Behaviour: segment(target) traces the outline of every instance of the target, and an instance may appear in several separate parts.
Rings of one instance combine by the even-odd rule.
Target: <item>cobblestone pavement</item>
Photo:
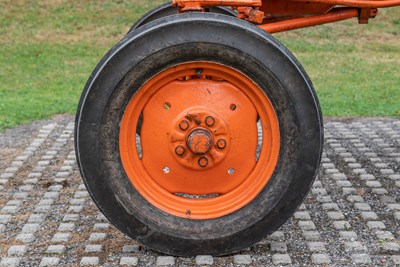
[[[313,265],[331,265],[346,266],[354,264],[371,266],[382,265],[387,266],[400,265],[400,120],[390,119],[365,119],[361,120],[338,121],[330,120],[325,124],[325,147],[321,171],[306,201],[288,222],[270,237],[254,246],[235,255],[223,257],[213,257],[205,255],[189,258],[171,257],[151,251],[121,234],[100,214],[87,193],[77,170],[73,147],[73,123],[54,123],[43,126],[35,136],[31,136],[30,143],[11,158],[1,159],[0,170],[0,266],[49,266],[56,265],[67,266],[92,265],[113,266],[118,265],[137,266],[177,265],[181,266],[204,265],[226,266]]]

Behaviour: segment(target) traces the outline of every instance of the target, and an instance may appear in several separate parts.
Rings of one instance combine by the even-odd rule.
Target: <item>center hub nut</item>
[[[203,155],[209,152],[213,145],[213,139],[211,134],[208,130],[199,128],[192,130],[189,134],[187,138],[187,146],[190,150],[192,152],[197,155]]]

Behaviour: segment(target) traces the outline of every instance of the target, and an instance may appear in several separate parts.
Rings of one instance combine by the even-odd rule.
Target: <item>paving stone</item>
[[[67,214],[63,217],[63,221],[65,222],[74,221],[78,221],[79,219],[79,214]]]
[[[55,257],[44,257],[41,261],[39,266],[43,267],[46,266],[55,266],[59,265],[60,259],[61,258]]]
[[[361,212],[361,216],[363,220],[368,221],[374,220],[378,220],[378,217],[376,213],[374,212]]]
[[[386,227],[383,222],[379,221],[368,221],[367,224],[368,228],[371,229],[385,229]]]
[[[54,200],[52,199],[42,199],[38,204],[38,206],[50,206],[54,204]]]
[[[395,252],[399,252],[400,250],[400,245],[398,243],[394,242],[385,242],[381,244],[381,249],[385,251]]]
[[[284,233],[281,231],[276,231],[268,237],[270,240],[281,241],[279,240],[284,240],[285,238]]]
[[[8,215],[0,214],[0,223],[6,224],[7,223],[10,221],[12,216],[10,215]]]
[[[80,265],[83,266],[91,266],[98,265],[99,263],[99,257],[83,257],[80,262]]]
[[[326,251],[326,248],[324,243],[322,242],[307,242],[308,249],[312,252],[322,252]]]
[[[379,240],[394,240],[394,235],[389,231],[376,231],[376,235]]]
[[[299,220],[298,225],[303,231],[313,230],[316,229],[315,224],[314,225],[313,221],[300,221]]]
[[[234,255],[234,263],[240,265],[248,265],[252,263],[252,260],[250,255]]]
[[[102,252],[103,250],[103,246],[101,245],[86,245],[85,250],[85,252],[92,253]]]
[[[0,224],[0,233],[7,231],[6,230],[6,226],[2,224]]]
[[[68,208],[68,212],[79,213],[83,210],[83,206],[71,206]]]
[[[136,257],[122,257],[119,264],[123,266],[137,266],[138,264],[138,258]]]
[[[48,246],[48,247],[46,251],[46,253],[51,254],[62,254],[64,253],[66,249],[65,245],[52,245]]]
[[[287,252],[287,246],[285,242],[272,242],[270,243],[271,251],[276,252]]]
[[[22,232],[25,233],[30,233],[32,234],[36,232],[40,229],[40,224],[34,223],[29,223],[25,224],[22,228]]]
[[[20,207],[18,206],[4,206],[0,211],[0,213],[13,214],[17,213],[20,209]]]
[[[0,266],[3,267],[17,267],[19,264],[21,260],[20,258],[9,258],[5,257],[1,259]]]
[[[9,257],[10,256],[21,256],[25,255],[28,249],[29,248],[25,245],[14,245],[9,248],[7,253]]]
[[[360,197],[362,196],[355,195],[351,195],[346,198],[349,202],[353,203],[356,202],[364,202],[364,198]]]
[[[380,202],[385,203],[394,203],[396,202],[396,198],[395,198],[391,196],[381,196],[380,198]]]
[[[156,262],[157,266],[171,266],[175,265],[175,258],[171,256],[158,256]]]
[[[322,188],[314,188],[313,190],[312,188],[312,193],[316,195],[327,195],[327,193],[326,189]]]
[[[290,258],[289,254],[275,254],[272,256],[272,260],[273,264],[277,265],[284,264],[291,264],[292,262],[291,258]]]
[[[36,206],[35,210],[33,211],[38,212],[46,212],[51,210],[52,208],[52,206],[47,205],[45,206]]]
[[[16,240],[20,241],[24,243],[31,243],[35,240],[35,236],[33,234],[29,233],[21,233],[23,234],[19,234],[16,236]]]
[[[351,241],[353,242],[345,242],[344,245],[345,251],[351,252],[358,251],[365,251],[366,249],[360,242],[356,241]]]
[[[372,191],[373,194],[382,195],[388,194],[388,191],[386,189],[382,188],[373,188]]]
[[[342,189],[342,193],[345,195],[355,194],[357,191],[355,188],[351,187],[343,187]]]
[[[73,231],[75,228],[75,224],[73,223],[61,223],[59,226],[58,231]]]
[[[110,226],[110,224],[106,223],[98,223],[94,225],[93,229],[98,230],[105,230],[109,228]]]
[[[331,203],[332,201],[331,197],[329,196],[317,196],[316,198],[318,202],[323,203]]]
[[[334,221],[333,224],[334,228],[340,230],[346,230],[351,228],[351,227],[348,221]]]
[[[323,203],[322,206],[323,209],[326,210],[340,210],[338,205],[335,203]]]
[[[45,219],[45,215],[43,214],[33,214],[28,218],[28,222],[31,223],[40,223],[44,221]]]
[[[59,194],[58,192],[46,192],[43,197],[46,198],[48,198],[53,199],[58,198]]]
[[[371,208],[369,204],[365,203],[355,203],[354,206],[356,209],[364,211],[371,211]]]
[[[336,181],[336,183],[338,187],[351,187],[352,185],[352,183],[346,180],[340,180]]]
[[[360,177],[361,180],[375,180],[375,176],[374,176],[371,174],[361,174]]]
[[[214,261],[212,256],[208,255],[197,255],[195,259],[196,265],[213,265]]]
[[[332,178],[336,180],[342,180],[347,179],[346,175],[342,173],[334,173],[336,174],[332,174]]]
[[[387,204],[387,208],[390,210],[393,210],[400,211],[400,204]]]
[[[321,239],[320,233],[317,231],[304,231],[302,234],[305,239],[309,241],[317,241]]]
[[[139,246],[137,245],[124,245],[122,249],[123,252],[126,253],[138,252],[139,250]]]
[[[377,188],[382,186],[382,184],[378,181],[366,181],[366,183],[365,183],[368,187],[372,187]]]
[[[333,211],[335,212],[327,212],[327,215],[330,219],[335,220],[341,220],[345,219],[345,218],[342,212],[337,212]]]
[[[353,263],[358,264],[369,264],[371,263],[371,259],[370,259],[369,255],[365,254],[353,254],[352,253],[351,258],[353,262]]]
[[[105,239],[107,235],[106,233],[92,233],[89,238],[89,241],[100,241]]]
[[[293,217],[299,220],[309,220],[311,219],[310,215],[311,214],[306,211],[298,211],[296,212],[295,212],[293,216],[295,216]]]
[[[69,238],[70,240],[71,234],[69,233],[56,233],[53,237],[51,241],[51,242],[56,243],[68,242]]]
[[[311,257],[312,263],[317,264],[330,264],[331,262],[330,256],[327,254],[312,254]]]

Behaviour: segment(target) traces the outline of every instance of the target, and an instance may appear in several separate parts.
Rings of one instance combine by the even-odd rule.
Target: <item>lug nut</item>
[[[182,120],[179,125],[179,127],[180,129],[185,131],[186,130],[189,128],[189,122],[185,120]]]
[[[206,125],[209,126],[213,126],[215,123],[215,119],[211,116],[207,116],[205,120]]]
[[[181,156],[185,153],[186,149],[182,146],[177,146],[175,150],[175,153],[179,156]]]
[[[219,139],[217,142],[217,147],[220,149],[224,149],[226,146],[226,140],[224,139]]]
[[[205,157],[201,157],[198,161],[199,166],[203,168],[207,167],[208,163],[208,159]]]

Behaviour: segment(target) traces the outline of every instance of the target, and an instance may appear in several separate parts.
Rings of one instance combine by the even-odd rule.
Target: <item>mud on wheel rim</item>
[[[159,73],[146,82],[130,101],[122,118],[120,132],[120,154],[122,163],[129,179],[138,192],[149,202],[165,212],[182,218],[199,219],[217,218],[235,212],[249,203],[261,192],[271,177],[277,164],[280,145],[279,123],[272,104],[260,88],[244,74],[230,67],[218,63],[204,62],[190,62],[171,67]]]

